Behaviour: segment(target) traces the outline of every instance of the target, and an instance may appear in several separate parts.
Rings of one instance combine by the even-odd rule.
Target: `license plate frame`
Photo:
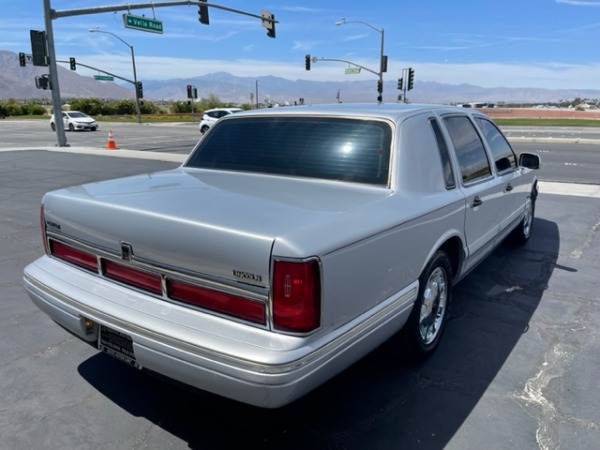
[[[110,355],[115,358],[135,368],[140,369],[141,367],[137,361],[135,355],[133,348],[133,339],[127,334],[113,329],[107,326],[100,324],[99,328],[98,347],[99,350]]]

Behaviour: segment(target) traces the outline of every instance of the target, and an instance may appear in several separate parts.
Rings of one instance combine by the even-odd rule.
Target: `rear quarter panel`
[[[344,225],[362,238],[321,255],[323,268],[323,318],[325,327],[336,327],[370,310],[382,302],[392,299],[408,286],[416,281],[430,258],[447,239],[457,236],[461,239],[463,235],[465,202],[463,194],[457,188],[448,190],[445,186],[439,152],[429,120],[434,115],[427,113],[411,117],[398,124],[393,151],[391,189],[390,196],[375,208],[363,211]],[[365,236],[365,230],[378,230]]]

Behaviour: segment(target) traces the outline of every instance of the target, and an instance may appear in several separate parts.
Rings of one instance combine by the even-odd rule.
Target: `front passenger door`
[[[500,229],[499,225],[501,218],[502,191],[504,187],[494,175],[488,156],[480,136],[470,118],[466,115],[444,115],[444,122],[451,138],[461,175],[461,188],[465,196],[466,204],[464,229],[468,253],[466,264],[467,270],[487,255],[493,248]]]
[[[504,186],[502,207],[503,211],[500,221],[500,232],[508,231],[514,222],[520,220],[523,209],[529,194],[527,186],[522,186],[520,174],[517,163],[517,158],[512,148],[504,136],[496,126],[488,119],[479,117],[475,119],[484,136],[491,154],[494,160],[494,168],[498,178]]]

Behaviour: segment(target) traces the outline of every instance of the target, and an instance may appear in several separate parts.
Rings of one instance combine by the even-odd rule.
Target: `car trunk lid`
[[[76,239],[91,246],[125,258],[123,247],[134,258],[166,269],[195,274],[219,280],[231,280],[264,287],[268,287],[272,248],[276,239],[284,239],[305,227],[313,226],[316,222],[329,220],[358,205],[386,195],[383,189],[366,188],[346,183],[284,178],[271,176],[179,168],[175,170],[71,187],[50,193],[44,198],[45,220],[48,230]]]

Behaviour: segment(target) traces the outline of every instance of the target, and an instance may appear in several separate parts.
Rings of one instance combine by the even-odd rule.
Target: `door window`
[[[448,116],[443,119],[451,137],[460,167],[463,184],[469,184],[491,176],[491,170],[489,161],[480,137],[476,130],[474,125],[468,117],[462,116]]]
[[[477,122],[482,131],[491,151],[496,167],[497,172],[502,172],[510,169],[514,169],[517,167],[516,156],[509,143],[495,125],[489,120],[481,118],[476,118]]]

